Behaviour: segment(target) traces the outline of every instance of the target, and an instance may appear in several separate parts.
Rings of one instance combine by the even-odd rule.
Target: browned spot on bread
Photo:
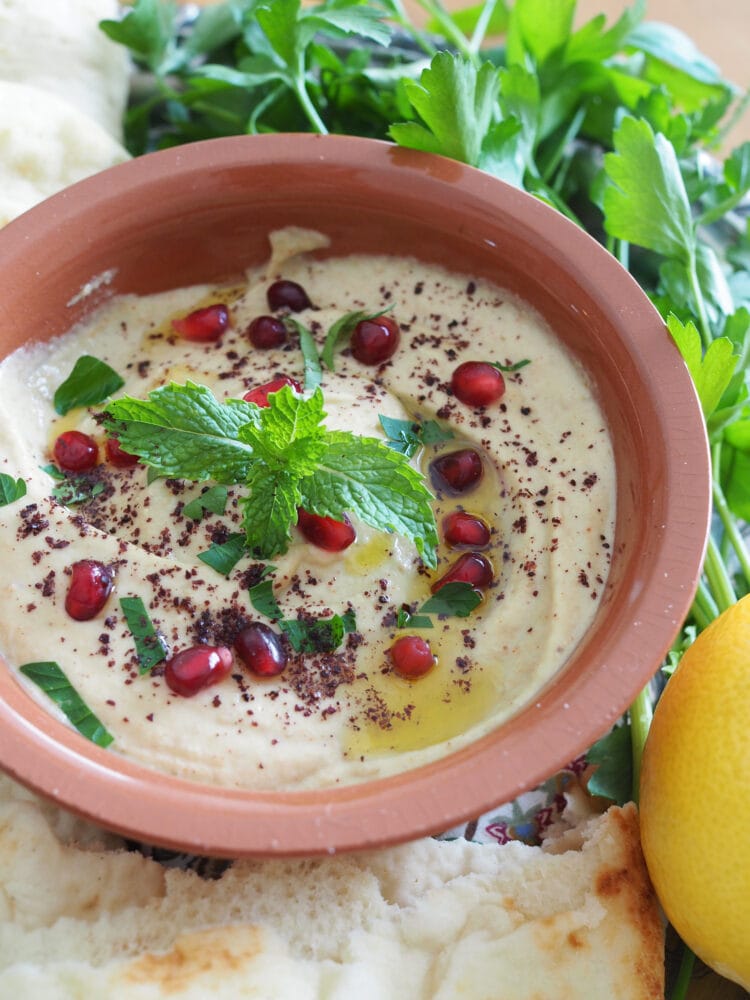
[[[264,934],[260,927],[242,925],[232,927],[214,928],[181,936],[175,942],[172,950],[162,954],[148,953],[135,960],[125,969],[124,980],[134,983],[148,983],[159,987],[165,996],[182,992],[195,980],[208,974],[226,974],[227,970],[239,970],[251,959],[264,951]]]

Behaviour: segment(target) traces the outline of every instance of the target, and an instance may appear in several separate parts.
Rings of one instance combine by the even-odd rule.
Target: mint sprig
[[[269,406],[262,408],[236,399],[220,403],[207,388],[188,381],[183,387],[174,383],[151,392],[147,401],[128,397],[111,402],[105,409],[105,427],[118,438],[122,447],[165,476],[197,480],[212,479],[221,484],[243,483],[249,492],[240,500],[243,508],[244,545],[255,558],[269,558],[286,550],[299,505],[314,514],[341,519],[347,511],[377,530],[399,533],[412,541],[428,567],[436,566],[437,531],[429,493],[420,474],[410,466],[407,459],[376,438],[359,437],[346,431],[328,431],[324,425],[323,393],[318,386],[308,399],[301,399],[287,387],[269,395]],[[231,539],[231,557],[238,556],[228,569],[224,546],[213,546],[199,558],[228,573],[239,557],[237,539]]]

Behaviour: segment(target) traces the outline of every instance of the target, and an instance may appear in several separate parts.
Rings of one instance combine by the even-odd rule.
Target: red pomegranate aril
[[[458,366],[453,373],[451,381],[451,386],[454,396],[466,405],[474,407],[485,407],[498,401],[503,395],[505,391],[505,382],[502,372],[489,363],[468,361]]]
[[[53,455],[58,466],[65,471],[76,472],[86,471],[94,467],[98,460],[98,447],[94,439],[88,435],[78,431],[73,430],[64,432],[56,439],[53,449]]]
[[[389,653],[395,672],[404,678],[413,679],[423,676],[431,670],[437,661],[427,641],[418,636],[403,636],[396,640],[390,649]]]
[[[113,589],[113,576],[108,567],[95,560],[80,560],[72,565],[70,582],[65,599],[65,609],[69,616],[77,621],[86,621],[95,617],[105,605]]]
[[[488,559],[479,552],[468,552],[461,556],[441,578],[432,584],[431,589],[432,593],[436,593],[439,589],[449,583],[460,582],[466,583],[476,590],[484,590],[493,582],[494,572],[492,565]]]
[[[467,547],[474,549],[482,548],[490,543],[490,530],[486,523],[479,517],[464,511],[454,511],[444,518],[442,524],[444,539],[447,545],[453,548]]]
[[[350,341],[351,352],[355,359],[366,365],[372,366],[380,364],[389,359],[397,349],[400,339],[400,329],[395,320],[386,316],[381,316],[376,319],[362,320],[356,326],[352,334]]]
[[[246,667],[254,674],[261,677],[271,677],[280,674],[285,668],[287,664],[287,656],[279,636],[268,626],[262,623],[254,622],[241,631],[235,640],[235,650]]]
[[[483,465],[481,456],[474,449],[466,448],[440,455],[430,463],[430,473],[433,484],[437,489],[453,495],[457,495],[467,492],[475,487],[481,479],[483,474]]]
[[[283,345],[287,340],[287,330],[282,320],[272,316],[262,315],[254,319],[247,328],[247,334],[254,347],[261,349],[268,349]]]
[[[301,532],[307,540],[318,547],[328,551],[337,552],[345,549],[353,543],[356,537],[356,533],[347,516],[340,520],[308,512],[302,508],[298,508],[298,520],[297,525]]]
[[[227,306],[221,302],[195,310],[186,316],[172,321],[172,325],[176,332],[184,339],[195,342],[210,342],[218,340],[229,326],[229,312]]]
[[[164,674],[166,683],[172,691],[186,697],[191,697],[203,689],[222,681],[232,670],[233,658],[231,650],[223,646],[214,647],[203,645],[198,645],[178,652],[166,664]]]
[[[282,309],[287,309],[293,312],[300,312],[311,307],[311,302],[304,288],[294,281],[281,279],[271,284],[267,290],[267,301],[270,309],[274,311]]]
[[[117,467],[125,468],[134,466],[138,463],[139,457],[123,450],[117,438],[112,437],[107,439],[105,445],[105,450],[108,461]]]
[[[243,397],[244,400],[253,403],[262,408],[269,406],[269,394],[280,391],[285,386],[289,386],[297,393],[302,393],[302,387],[300,383],[286,375],[282,375],[247,392]]]

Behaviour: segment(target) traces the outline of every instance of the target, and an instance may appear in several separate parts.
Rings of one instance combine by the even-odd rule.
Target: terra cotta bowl
[[[708,530],[709,464],[701,415],[687,370],[654,309],[629,275],[591,238],[544,204],[476,170],[452,161],[364,139],[289,135],[223,139],[148,155],[81,182],[36,207],[0,232],[0,350],[4,354],[27,342],[61,334],[106,296],[229,279],[265,257],[268,231],[291,223],[326,231],[337,251],[399,252],[489,278],[532,302],[590,374],[611,429],[617,468],[617,520],[610,577],[596,619],[570,660],[537,698],[514,718],[458,752],[395,777],[324,791],[242,792],[195,784],[150,771],[96,746],[51,717],[30,698],[5,666],[0,673],[0,763],[17,780],[101,825],[148,842],[226,856],[321,853],[385,845],[449,828],[517,795],[548,777],[608,730],[655,671],[690,607]],[[76,296],[87,281],[106,270],[114,277],[94,295]]]

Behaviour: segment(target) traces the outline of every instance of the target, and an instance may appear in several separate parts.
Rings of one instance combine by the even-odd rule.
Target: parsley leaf
[[[198,553],[198,558],[224,576],[228,576],[235,566],[245,554],[246,548],[246,539],[244,534],[238,533],[232,533],[224,543],[212,543],[208,550]]]
[[[71,372],[55,392],[53,400],[54,408],[59,415],[64,415],[74,408],[94,405],[103,401],[124,385],[123,378],[106,363],[90,355],[82,355],[76,362]]]
[[[113,741],[113,737],[82,699],[58,664],[52,660],[25,664],[19,667],[20,672],[36,684],[61,710],[78,732],[97,745],[103,747],[109,746]]]
[[[432,628],[433,625],[429,615],[433,614],[439,617],[468,617],[482,601],[482,595],[468,583],[458,581],[444,584],[413,613],[406,607],[402,607],[397,614],[397,627]]]
[[[27,489],[25,480],[21,478],[15,479],[11,476],[4,473],[0,473],[0,506],[6,506],[16,501],[26,495]]]
[[[673,147],[663,135],[654,133],[646,121],[626,116],[613,136],[615,152],[605,155],[605,170],[612,183],[604,192],[605,228],[610,235],[648,248],[671,258],[686,262],[695,258],[696,242],[690,205],[684,183]]]
[[[340,646],[345,634],[356,630],[356,621],[352,609],[342,615],[335,614],[329,618],[281,619],[278,626],[287,637],[294,650],[302,653],[333,652]]]
[[[105,410],[105,428],[117,438],[123,450],[139,456],[143,462],[155,468],[160,475],[197,481],[212,479],[228,485],[242,480],[247,475],[252,449],[238,438],[239,428],[258,421],[259,408],[243,401],[232,400],[224,404],[219,403],[207,388],[188,381],[184,386],[174,383],[158,388],[150,393],[147,401],[126,396],[108,404]]]
[[[140,666],[140,674],[148,673],[155,666],[166,658],[167,652],[165,641],[156,631],[144,604],[139,596],[120,597],[120,606],[134,640],[136,652]]]
[[[684,324],[673,314],[667,318],[667,326],[684,359],[693,379],[705,417],[709,417],[714,412],[731,380],[739,357],[733,353],[733,343],[725,336],[712,341],[704,355],[702,350],[700,334],[692,321]]]
[[[531,363],[529,359],[525,359],[515,363],[506,365],[498,362],[488,362],[491,366],[504,373],[514,373]]]
[[[268,565],[264,568],[261,580],[248,590],[250,600],[257,613],[274,620],[282,618],[281,610],[273,592],[273,582],[271,575],[275,569],[273,565]]]
[[[304,387],[307,392],[313,392],[321,383],[322,379],[321,360],[313,334],[309,329],[293,317],[287,317],[284,322],[297,332],[304,361]]]
[[[199,495],[184,505],[182,512],[184,516],[199,522],[207,511],[220,516],[225,513],[228,497],[228,491],[226,485],[218,485],[206,489]]]

